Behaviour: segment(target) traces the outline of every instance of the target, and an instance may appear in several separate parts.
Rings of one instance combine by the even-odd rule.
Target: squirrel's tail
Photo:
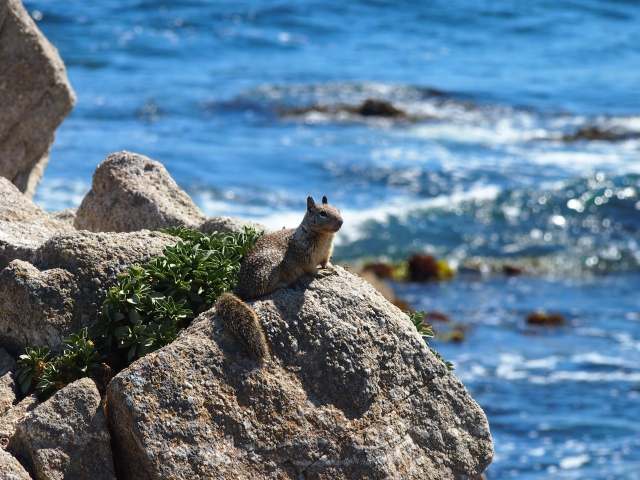
[[[237,296],[226,292],[218,297],[216,305],[216,311],[227,327],[241,342],[249,353],[255,360],[260,362],[265,360],[268,356],[268,351],[267,342],[262,328],[255,312],[249,307]]]

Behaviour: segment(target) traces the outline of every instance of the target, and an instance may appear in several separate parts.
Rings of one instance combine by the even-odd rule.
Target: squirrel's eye
[[[326,217],[327,215],[328,214],[324,211],[320,211],[320,216]]]

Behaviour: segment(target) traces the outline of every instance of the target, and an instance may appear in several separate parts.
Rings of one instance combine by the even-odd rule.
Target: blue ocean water
[[[502,2],[459,0],[423,2],[355,1],[105,1],[31,0],[24,3],[42,31],[61,52],[79,103],[58,131],[51,158],[34,200],[49,211],[78,206],[90,186],[94,168],[111,152],[127,149],[160,161],[207,215],[227,214],[254,219],[275,228],[298,224],[308,195],[325,196],[344,213],[345,222],[335,254],[338,263],[363,258],[398,260],[415,251],[433,252],[461,270],[451,282],[436,285],[394,284],[399,295],[416,307],[446,312],[456,321],[473,327],[462,344],[433,343],[456,367],[456,373],[488,414],[497,455],[487,472],[489,478],[640,479],[640,242],[640,4],[634,0],[609,0]],[[559,329],[532,329],[523,322],[527,313],[539,309],[562,312],[569,324]],[[367,99],[387,100],[406,114],[395,119],[360,115],[354,110]],[[508,278],[493,270],[509,262],[526,267],[527,275]],[[575,136],[590,129],[614,134],[615,140],[589,140]]]

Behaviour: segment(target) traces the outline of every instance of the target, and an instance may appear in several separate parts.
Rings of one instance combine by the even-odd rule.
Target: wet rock
[[[19,0],[7,0],[0,3],[0,67],[0,155],[0,175],[7,178],[31,199],[49,158],[49,151],[54,138],[54,132],[75,105],[76,98],[67,78],[65,68],[56,48],[51,45],[40,31]]]
[[[531,325],[550,326],[556,326],[563,325],[566,323],[565,319],[563,315],[559,313],[548,313],[541,311],[539,312],[534,312],[530,313],[526,316],[526,320],[527,324]]]
[[[505,265],[501,268],[505,275],[510,276],[518,276],[523,274],[525,269],[511,265]]]
[[[48,347],[57,352],[62,350],[62,341],[71,333],[77,332],[83,327],[93,325],[97,320],[96,315],[106,297],[106,293],[116,282],[119,275],[135,264],[145,263],[162,253],[165,246],[175,243],[176,238],[162,233],[145,231],[129,233],[94,233],[83,231],[53,236],[35,251],[33,263],[14,259],[0,274],[0,345],[15,354],[21,353],[25,347],[34,344]]]
[[[258,232],[270,233],[272,230],[256,222],[243,220],[235,217],[223,216],[217,216],[215,217],[210,217],[198,227],[198,230],[206,234],[210,235],[215,232],[226,233],[232,233],[243,232],[245,227],[253,228]]]
[[[284,288],[252,304],[263,326],[271,349],[271,359],[261,365],[254,363],[212,310],[204,313],[173,343],[137,361],[114,378],[107,390],[108,417],[117,446],[123,479],[242,478],[324,478],[339,479],[368,478],[465,479],[478,477],[492,459],[493,451],[487,418],[456,377],[431,353],[407,316],[391,305],[366,282],[336,266],[336,274],[319,280],[304,276],[290,288]]]
[[[145,156],[125,151],[111,154],[94,171],[92,187],[83,200],[76,214],[75,228],[97,232],[130,232],[145,229],[154,230],[182,225],[192,228],[196,228],[205,221],[206,217],[171,177],[163,165]]]
[[[39,401],[35,395],[32,395],[25,398],[17,404],[12,406],[7,412],[0,416],[0,448],[11,450],[12,446],[11,442],[18,424],[32,411],[36,408],[39,403]]]
[[[584,140],[591,141],[618,141],[631,139],[640,137],[640,132],[635,132],[619,129],[604,129],[594,126],[589,126],[587,127],[579,128],[576,132],[569,134],[562,135],[562,140],[569,142]]]
[[[396,107],[390,102],[385,100],[371,99],[366,99],[361,105],[335,105],[331,106],[319,104],[314,104],[304,107],[299,108],[283,109],[278,112],[282,115],[287,116],[305,115],[311,113],[325,113],[331,115],[350,114],[365,117],[373,117],[392,118],[398,120],[409,120],[416,121],[431,118],[426,116],[422,117],[409,116],[406,112]]]
[[[449,267],[445,261],[437,259],[431,255],[425,254],[413,254],[407,260],[409,267],[409,280],[413,282],[438,281],[450,279],[453,275],[453,270]]]
[[[405,112],[397,108],[390,102],[382,100],[368,99],[363,102],[363,104],[356,109],[357,113],[363,116],[390,117],[406,116]]]
[[[389,264],[381,263],[374,263],[366,265],[362,271],[374,273],[377,277],[384,278],[393,278],[397,269],[393,265]]]
[[[31,477],[18,461],[18,460],[9,453],[2,449],[0,449],[0,478],[7,480],[32,480]]]
[[[116,480],[110,445],[110,436],[102,408],[100,395],[93,381],[85,378],[77,381],[60,390],[50,399],[36,408],[18,424],[14,436],[11,441],[11,449],[26,458],[38,479],[59,479]]]
[[[57,233],[76,231],[71,225],[51,215],[27,198],[6,178],[0,177],[0,270],[4,269],[10,261],[16,259],[31,260],[37,248],[46,240]]]
[[[424,320],[429,323],[432,322],[450,322],[450,319],[448,315],[441,312],[434,311],[430,311],[426,313],[425,312]]]

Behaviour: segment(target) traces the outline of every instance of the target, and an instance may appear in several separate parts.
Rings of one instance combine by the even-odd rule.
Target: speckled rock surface
[[[304,277],[293,285],[252,303],[264,327],[271,349],[271,359],[261,366],[253,362],[236,339],[225,328],[213,309],[201,315],[174,343],[139,360],[114,378],[108,389],[107,409],[109,421],[118,446],[116,453],[124,479],[245,479],[262,478],[351,479],[355,478],[450,479],[471,479],[479,475],[493,459],[493,447],[486,417],[458,379],[433,356],[406,315],[384,299],[369,284],[337,267],[337,274],[321,279]]]
[[[32,480],[27,472],[18,461],[9,453],[4,450],[0,449],[0,478],[4,480]]]
[[[110,154],[94,171],[92,187],[83,200],[76,214],[75,224],[76,228],[97,232],[129,232],[144,229],[155,230],[180,225],[186,225],[194,229],[205,220],[205,216],[171,177],[163,165],[145,156],[124,151]]]
[[[110,445],[110,436],[102,408],[100,395],[93,381],[85,378],[70,384],[58,392],[50,399],[36,408],[19,423],[11,443],[11,449],[27,459],[37,479],[116,480]]]
[[[39,247],[33,255],[33,263],[14,259],[0,274],[0,345],[15,354],[21,353],[24,348],[33,344],[46,345],[56,352],[63,348],[62,342],[68,335],[95,323],[98,312],[109,288],[116,283],[118,275],[126,271],[130,265],[148,262],[153,257],[161,254],[165,246],[175,243],[176,238],[162,233],[145,231],[126,233],[94,233],[83,231],[53,236]]]
[[[35,395],[30,396],[25,398],[17,404],[12,406],[8,411],[0,416],[0,448],[11,450],[11,442],[17,426],[23,419],[39,405],[39,401]]]
[[[73,227],[75,222],[75,218],[77,213],[77,208],[69,208],[59,211],[51,212],[51,216],[55,219],[63,222]],[[75,226],[74,229],[75,231]]]
[[[53,216],[27,198],[6,178],[0,177],[0,270],[4,269],[10,261],[15,259],[30,260],[38,247],[49,238],[57,233],[75,231],[72,225]]]
[[[214,232],[227,233],[232,233],[243,232],[245,226],[248,227],[253,228],[258,232],[270,233],[272,230],[256,222],[244,220],[235,217],[223,216],[218,216],[214,217],[210,217],[198,227],[198,230],[206,234],[210,235]]]
[[[4,415],[13,405],[16,399],[15,392],[15,384],[12,373],[8,372],[0,377],[0,416]]]
[[[2,0],[0,6],[0,92],[0,175],[9,179],[31,199],[49,158],[49,151],[57,128],[72,109],[76,102],[76,97],[68,81],[65,68],[56,48],[51,45],[37,27],[20,0]]]

